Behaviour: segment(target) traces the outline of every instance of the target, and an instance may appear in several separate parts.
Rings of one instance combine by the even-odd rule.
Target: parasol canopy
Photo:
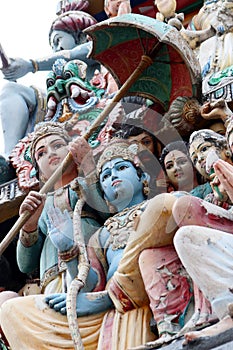
[[[129,95],[136,95],[148,98],[161,105],[164,111],[167,111],[173,100],[180,96],[198,97],[198,91],[200,91],[201,77],[201,72],[198,60],[193,52],[176,28],[150,17],[132,13],[113,18],[99,23],[88,28],[84,31],[93,39],[93,47],[89,56],[98,61],[110,71],[120,88],[133,73],[139,65],[143,56],[150,57],[153,61],[131,85],[127,93]]]

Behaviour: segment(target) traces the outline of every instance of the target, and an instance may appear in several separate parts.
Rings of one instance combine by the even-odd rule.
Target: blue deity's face
[[[136,169],[132,163],[121,158],[116,158],[112,160],[105,163],[102,169],[100,176],[100,183],[105,195],[105,199],[114,206],[124,208],[123,202],[126,206],[130,203],[132,206],[135,198],[141,195],[143,200],[143,188],[142,179],[138,175]]]

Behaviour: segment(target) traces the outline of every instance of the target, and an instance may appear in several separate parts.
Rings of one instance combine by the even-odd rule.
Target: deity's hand
[[[220,183],[221,183],[221,187],[225,190],[231,201],[233,204],[233,165],[230,164],[220,159],[213,165],[215,172],[216,176],[217,176]]]
[[[75,140],[69,143],[69,151],[72,153],[73,159],[76,164],[79,168],[83,170],[84,174],[87,175],[92,172],[95,168],[95,162],[94,162],[92,150],[90,146],[86,140],[82,137],[77,137]]]
[[[53,294],[46,296],[45,301],[50,307],[51,308],[58,312],[59,312],[64,315],[66,314],[66,293],[55,293],[57,294]]]
[[[76,302],[76,306],[77,316],[84,316],[99,313],[107,310],[113,307],[113,304],[111,299],[109,296],[107,291],[97,292],[83,293],[80,291],[77,296]],[[68,314],[67,313],[66,304],[66,293],[57,293],[46,296],[45,301],[50,307],[64,315]]]
[[[121,1],[121,2],[119,6],[117,15],[120,16],[124,14],[127,14],[132,12],[131,5],[130,6],[130,1],[128,0],[125,0]]]
[[[24,225],[23,228],[26,232],[30,232],[34,231],[37,227],[37,224],[42,211],[44,206],[44,202],[46,197],[46,195],[40,193],[35,191],[30,191],[28,195],[26,196],[19,209],[19,215],[22,215],[26,212],[30,212],[30,217]]]
[[[228,200],[228,196],[223,186],[219,180],[218,176],[214,173],[210,176],[210,184],[212,188],[214,197],[216,199],[211,203],[218,205],[219,205],[223,202],[225,202]]]
[[[28,73],[36,71],[31,60],[27,60],[20,58],[13,58],[15,59],[10,59],[10,64],[8,67],[4,68],[1,69],[5,79],[9,80],[14,81],[24,76]]]
[[[220,100],[212,103],[208,102],[204,103],[200,110],[201,115],[204,119],[208,120],[217,119],[222,119],[222,121],[226,121],[225,120],[228,116],[232,114],[232,113],[228,106],[227,105],[226,101],[222,100]]]
[[[67,210],[66,210],[62,213],[60,209],[58,208],[51,207],[48,211],[48,221],[47,219],[48,233],[50,238],[55,247],[57,248],[59,252],[62,252],[70,250],[73,246],[74,243],[73,238],[73,222]]]

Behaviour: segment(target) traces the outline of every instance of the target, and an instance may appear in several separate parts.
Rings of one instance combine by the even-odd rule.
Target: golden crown
[[[121,158],[128,161],[132,162],[135,166],[140,167],[138,166],[142,167],[142,165],[138,157],[138,151],[139,149],[138,144],[126,142],[128,141],[126,140],[115,139],[115,140],[110,142],[103,151],[100,157],[99,158],[97,165],[97,174],[99,175],[101,171],[104,164],[109,161],[116,158]]]

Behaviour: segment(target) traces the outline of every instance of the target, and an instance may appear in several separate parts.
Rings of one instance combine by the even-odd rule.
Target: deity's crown
[[[70,136],[64,127],[64,125],[62,125],[57,122],[41,122],[36,125],[32,136],[32,139],[30,147],[30,151],[32,160],[35,161],[34,157],[35,151],[35,147],[39,140],[43,139],[45,137],[53,134],[58,135],[61,137],[68,143],[72,140]]]
[[[106,146],[101,155],[99,158],[97,165],[97,174],[99,175],[101,171],[104,164],[109,161],[116,158],[121,158],[128,161],[132,162],[136,167],[142,167],[142,165],[138,157],[139,146],[135,143],[131,143],[126,140],[122,139],[114,139]]]

